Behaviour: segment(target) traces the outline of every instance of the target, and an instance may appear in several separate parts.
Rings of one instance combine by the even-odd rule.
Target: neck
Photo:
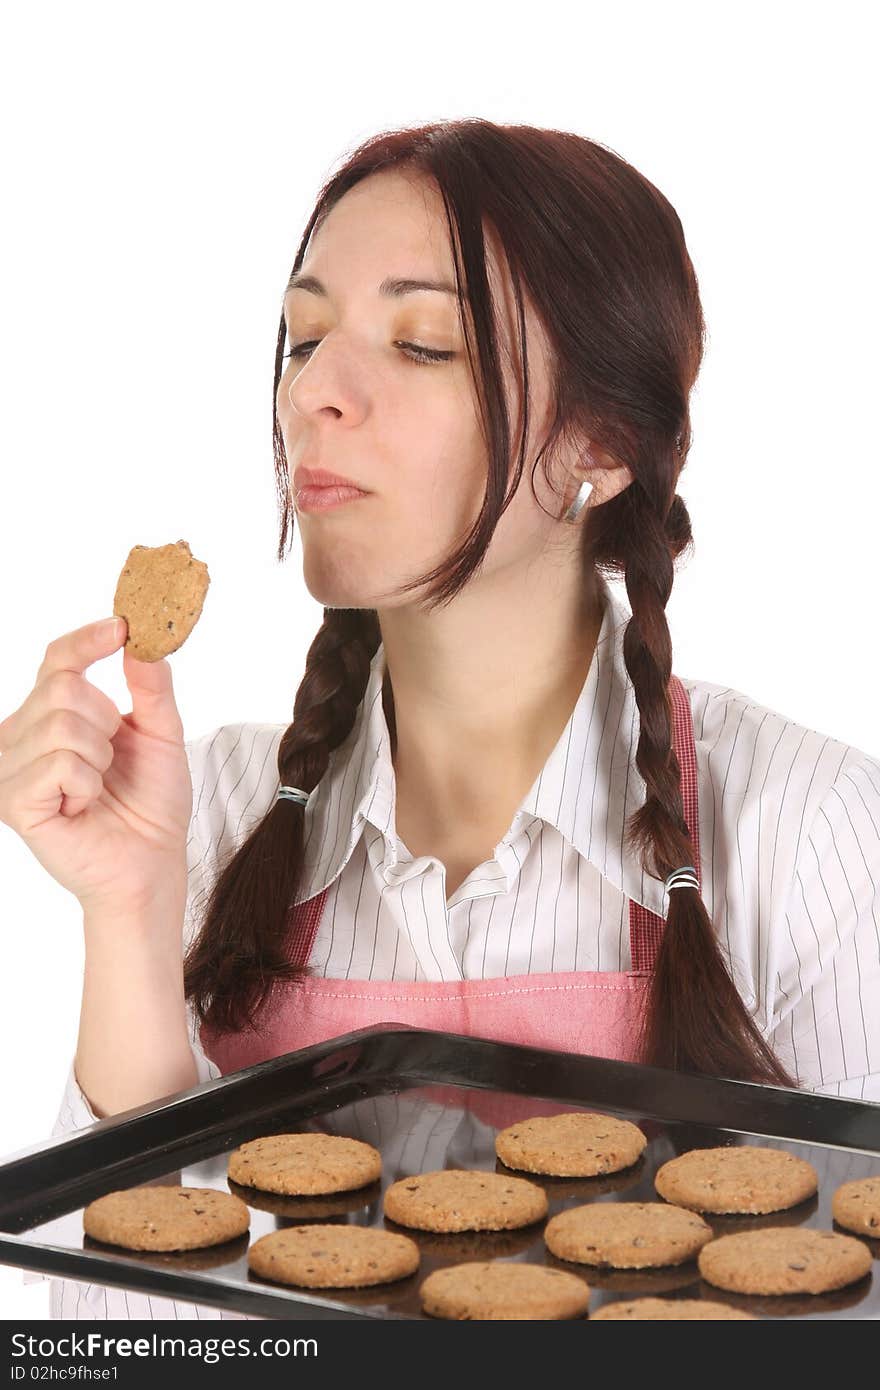
[[[528,792],[568,721],[592,663],[603,614],[602,581],[591,567],[584,578],[574,566],[541,574],[539,566],[515,579],[509,570],[467,587],[447,608],[429,614],[412,606],[378,611],[386,664],[382,698],[390,734],[397,792],[398,832],[407,840],[400,820],[418,824],[420,835],[466,818],[489,825],[501,824]]]

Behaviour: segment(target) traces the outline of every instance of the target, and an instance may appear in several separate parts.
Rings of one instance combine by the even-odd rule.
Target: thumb
[[[123,671],[132,699],[131,723],[144,733],[171,740],[183,738],[183,724],[175,701],[171,666],[167,659],[150,662],[138,661],[125,646],[123,650]]]

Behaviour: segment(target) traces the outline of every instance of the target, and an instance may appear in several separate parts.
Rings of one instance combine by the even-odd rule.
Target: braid
[[[634,688],[641,723],[635,763],[646,784],[646,801],[631,818],[625,835],[629,849],[640,856],[648,872],[664,881],[674,869],[697,862],[684,815],[679,763],[672,746],[672,714],[669,687],[671,672],[671,642],[665,611],[673,580],[675,555],[690,541],[690,524],[685,503],[676,496],[664,523],[639,486],[634,484],[632,503],[640,509],[639,521],[625,533],[636,538],[626,558],[625,580],[632,613],[623,637],[624,662]],[[670,892],[666,924],[653,973],[643,1034],[643,1058],[648,1064],[727,1077],[796,1086],[760,1033],[741,1000],[724,960],[710,918],[697,888],[678,888]]]
[[[679,765],[672,746],[672,713],[668,687],[672,669],[672,647],[665,612],[674,577],[673,560],[666,535],[648,506],[638,532],[639,544],[632,549],[625,571],[626,588],[633,616],[626,626],[623,641],[624,664],[633,683],[640,717],[640,730],[635,763],[647,787],[647,802],[633,815],[628,833],[629,846],[642,858],[650,874],[664,880],[673,869],[689,862],[690,844],[683,808]]]
[[[326,770],[331,752],[343,742],[351,731],[368,682],[371,662],[380,642],[380,631],[375,610],[325,609],[324,620],[308,650],[305,671],[294,701],[293,721],[282,736],[278,752],[278,769],[282,785],[293,785],[309,793],[319,783]]]
[[[291,800],[276,800],[242,845],[233,848],[216,878],[199,932],[186,956],[184,978],[185,997],[192,997],[199,1021],[220,1031],[239,1031],[246,1026],[253,1029],[275,983],[300,979],[305,970],[293,964],[290,937],[290,912],[298,891],[304,861],[304,807]],[[368,683],[371,661],[381,639],[375,610],[326,609],[323,622],[308,651],[305,672],[295,697],[293,721],[282,736],[277,754],[280,782],[311,792],[326,772],[331,752],[345,741],[353,726]]]

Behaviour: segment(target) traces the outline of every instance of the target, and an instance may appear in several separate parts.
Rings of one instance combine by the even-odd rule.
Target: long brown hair
[[[460,300],[472,314],[473,333],[464,313],[463,328],[489,449],[484,503],[465,541],[438,566],[400,591],[429,586],[423,602],[428,609],[450,602],[481,563],[508,497],[512,432],[499,367],[495,308],[486,273],[485,222],[502,244],[518,308],[523,418],[513,486],[521,481],[528,418],[529,378],[523,343],[523,283],[543,320],[554,354],[554,419],[536,461],[562,437],[585,435],[630,469],[633,480],[621,493],[590,511],[582,528],[584,565],[624,579],[632,615],[624,631],[623,654],[641,718],[635,764],[646,784],[646,800],[627,825],[627,846],[659,880],[695,859],[683,812],[679,764],[672,749],[671,644],[665,611],[673,583],[675,561],[693,541],[689,515],[676,487],[691,444],[689,397],[704,353],[705,327],[694,270],[676,210],[652,183],[612,150],[574,133],[466,118],[382,133],[362,142],[324,185],[303,235],[292,272],[298,271],[312,233],[344,194],[369,174],[397,167],[431,178],[442,193]],[[218,870],[199,931],[186,954],[184,985],[199,1018],[218,1031],[254,1028],[274,986],[310,973],[291,964],[290,920],[303,866],[304,807],[291,800],[276,801]],[[655,1065],[794,1086],[739,998],[698,889],[671,890],[666,925],[652,980],[643,1039],[643,1059]],[[376,610],[325,608],[278,752],[279,781],[311,792],[352,729],[381,637]],[[281,520],[278,561],[292,535],[290,480],[276,407],[285,337],[283,314],[278,329],[273,390],[273,443]],[[386,710],[393,729],[393,694],[386,685]]]

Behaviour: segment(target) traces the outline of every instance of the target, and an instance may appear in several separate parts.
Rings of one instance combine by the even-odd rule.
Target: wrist
[[[176,961],[180,960],[187,895],[185,879],[182,883],[165,883],[147,897],[115,903],[106,901],[83,906],[83,928],[87,954],[91,951],[144,954],[167,954]]]
[[[84,917],[90,921],[117,921],[128,918],[137,919],[152,915],[156,916],[181,902],[185,905],[188,889],[188,873],[185,854],[181,853],[170,858],[170,862],[160,862],[147,880],[124,887],[114,887],[79,898]]]

